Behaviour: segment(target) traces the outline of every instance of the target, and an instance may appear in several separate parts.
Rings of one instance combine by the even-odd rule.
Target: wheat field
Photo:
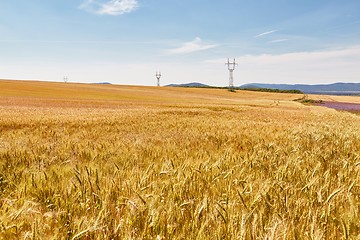
[[[294,102],[300,95],[238,91],[234,93],[221,89],[202,89],[105,85],[1,80],[0,88],[0,239],[7,239],[360,239],[360,115]],[[336,97],[337,101],[360,102],[358,97]]]

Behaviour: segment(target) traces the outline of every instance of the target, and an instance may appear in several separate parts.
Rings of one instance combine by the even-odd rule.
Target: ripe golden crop
[[[0,215],[1,219],[0,238],[5,239],[256,239],[356,239],[360,237],[360,120],[359,115],[294,102],[296,95],[239,91],[234,93],[219,89],[195,89],[89,85],[78,84],[0,81]]]

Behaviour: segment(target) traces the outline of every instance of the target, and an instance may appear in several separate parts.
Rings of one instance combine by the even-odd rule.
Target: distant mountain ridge
[[[344,83],[338,82],[340,83],[326,84],[309,85],[303,84],[297,84],[293,85],[289,84],[271,84],[253,83],[247,84],[240,86],[241,89],[250,88],[267,88],[271,89],[292,90],[299,90],[305,93],[312,94],[322,94],[345,95],[360,95],[360,83]]]
[[[211,86],[204,84],[196,82],[190,82],[192,83],[178,84],[170,84],[165,86],[168,87],[206,87],[204,88],[208,87],[212,87]]]
[[[94,84],[106,84],[104,85],[109,84],[113,84],[109,82],[99,82]]]

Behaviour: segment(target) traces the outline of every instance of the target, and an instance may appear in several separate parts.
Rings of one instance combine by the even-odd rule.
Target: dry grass
[[[305,106],[293,101],[297,95],[245,92],[230,93],[224,90],[163,88],[31,82],[0,81],[0,238],[5,239],[358,239],[360,235],[360,176],[360,116],[319,107]]]

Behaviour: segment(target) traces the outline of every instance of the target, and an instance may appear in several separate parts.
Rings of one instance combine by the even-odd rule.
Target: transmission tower
[[[156,72],[156,75],[155,75],[157,79],[157,85],[159,88],[160,84],[160,79],[162,75],[161,76],[161,72]]]
[[[68,77],[66,76],[64,76],[63,79],[66,84],[68,81]]]
[[[230,60],[228,57],[228,62],[224,64],[228,66],[229,74],[229,89],[233,89],[233,81],[234,83],[233,75],[233,71],[234,71],[237,64],[235,58],[234,58],[233,62],[230,62]]]

